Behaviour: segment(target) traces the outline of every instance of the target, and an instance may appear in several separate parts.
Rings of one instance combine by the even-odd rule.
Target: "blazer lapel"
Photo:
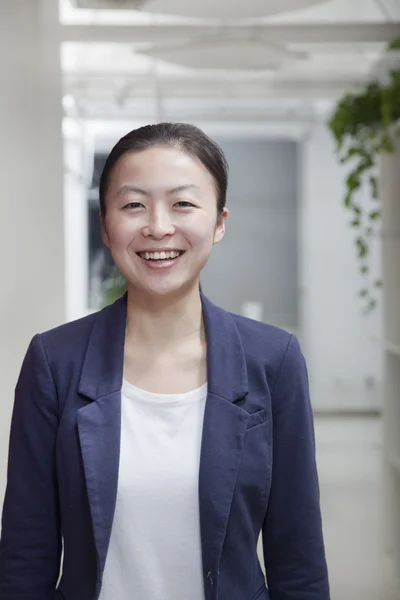
[[[232,316],[212,303],[202,296],[208,353],[208,394],[205,411],[200,464],[199,485],[200,519],[204,576],[206,584],[206,595],[215,593],[214,584],[218,571],[238,472],[240,465],[248,414],[235,403],[246,396],[248,392],[247,367],[240,336]]]
[[[85,475],[98,563],[99,574],[103,573],[113,522],[117,493],[120,449],[121,415],[121,391],[123,374],[124,345],[126,321],[126,296],[97,314],[87,350],[80,381],[79,392],[92,402],[77,411],[78,431]]]

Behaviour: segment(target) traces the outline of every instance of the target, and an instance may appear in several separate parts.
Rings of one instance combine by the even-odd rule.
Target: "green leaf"
[[[378,152],[392,153],[394,150],[393,140],[391,138],[389,133],[385,132],[382,134],[382,138],[380,143],[377,149]],[[388,127],[389,123],[387,123]]]
[[[362,297],[366,297],[368,294],[368,290],[366,289],[362,289],[359,294]]]
[[[392,40],[388,46],[388,51],[399,50],[400,50],[400,38],[398,38],[393,40]]]
[[[359,173],[357,169],[356,169],[349,174],[346,180],[346,185],[349,191],[354,191],[361,187],[361,181]]]
[[[351,223],[351,227],[360,227],[361,223],[359,220],[353,220]]]
[[[344,202],[345,207],[350,208],[351,208],[352,204],[352,191],[348,191],[345,197]]]
[[[353,146],[351,147],[350,147],[347,153],[342,157],[340,162],[343,164],[347,162],[352,158],[356,156],[365,156],[365,150],[361,147],[363,146]]]
[[[365,274],[369,273],[369,267],[367,265],[363,265],[360,270],[361,274]]]
[[[376,220],[380,219],[381,215],[381,212],[379,211],[374,211],[370,213],[369,216],[370,219],[375,221]]]
[[[356,245],[358,249],[358,256],[361,260],[362,259],[366,257],[368,253],[368,246],[365,241],[361,238],[357,238],[356,241]]]
[[[383,286],[383,281],[381,280],[376,280],[374,284],[375,287],[378,288],[382,288]]]

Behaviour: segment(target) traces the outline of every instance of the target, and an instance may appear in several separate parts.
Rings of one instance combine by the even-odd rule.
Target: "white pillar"
[[[400,127],[398,133],[394,154],[386,154],[381,156],[380,196],[382,205],[383,267],[384,295],[385,356],[384,421],[384,451],[385,475],[384,486],[386,505],[384,513],[386,550],[386,580],[390,587],[389,592],[396,600],[400,600],[400,200]]]
[[[64,223],[65,255],[66,289],[66,319],[69,321],[81,318],[87,314],[89,305],[88,295],[89,269],[88,250],[89,244],[88,235],[89,231],[88,214],[88,195],[93,175],[94,157],[94,139],[85,123],[72,119],[64,119],[64,126]]]
[[[0,245],[1,250],[0,323],[0,509],[4,493],[9,428],[15,383],[28,343],[34,334],[63,322],[65,318],[64,301],[63,187],[61,113],[61,79],[59,41],[58,4],[57,0],[13,0],[0,2],[0,190],[1,222]]]

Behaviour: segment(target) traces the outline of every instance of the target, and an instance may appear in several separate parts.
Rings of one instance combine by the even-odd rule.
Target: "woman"
[[[321,523],[312,416],[305,363],[296,338],[285,331],[226,312],[212,304],[199,290],[199,277],[213,246],[225,236],[227,168],[221,149],[198,129],[186,124],[159,124],[132,131],[117,143],[108,158],[100,182],[102,237],[128,284],[127,295],[98,313],[34,337],[25,358],[16,391],[11,432],[8,478],[0,550],[0,600],[266,600],[329,600],[329,590]],[[257,539],[262,531],[267,585],[257,557]],[[63,541],[62,575],[57,587]]]

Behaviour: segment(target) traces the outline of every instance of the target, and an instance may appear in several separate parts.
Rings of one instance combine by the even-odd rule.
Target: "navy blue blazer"
[[[329,589],[321,522],[312,415],[305,362],[296,337],[280,329],[225,312],[202,296],[208,351],[208,394],[205,411],[199,477],[200,518],[205,600],[329,600]],[[99,597],[116,502],[120,445],[121,393],[126,312],[126,296],[102,311],[34,337],[27,352],[17,385],[11,428],[7,486],[4,504],[0,548],[0,600],[95,600]],[[262,530],[267,585],[257,557],[257,540]],[[56,590],[63,547],[62,577]]]

